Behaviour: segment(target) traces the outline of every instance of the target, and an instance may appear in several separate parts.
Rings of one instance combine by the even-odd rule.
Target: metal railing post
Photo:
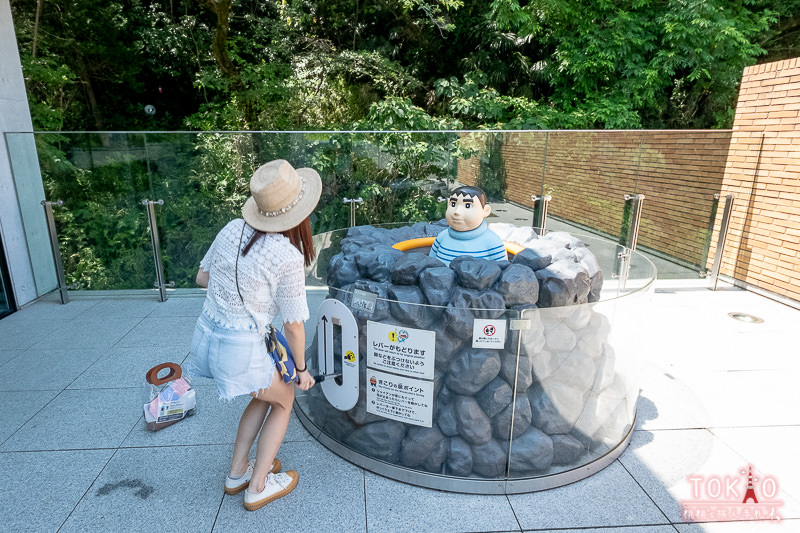
[[[723,257],[725,248],[734,199],[733,193],[726,196],[726,201],[722,217],[718,240],[711,272],[711,290],[716,291]]]
[[[625,203],[630,202],[631,206],[630,217],[629,221],[623,220],[623,227],[621,228],[620,245],[624,247],[618,254],[618,274],[620,281],[620,291],[625,290],[630,268],[631,254],[636,249],[640,224],[642,209],[642,205],[645,198],[643,194],[632,195],[624,194]]]
[[[552,199],[551,195],[532,195],[531,198],[534,204],[532,227],[539,228],[541,234],[545,234],[549,201]]]
[[[363,202],[362,197],[349,199],[348,197],[343,198],[343,203],[350,204],[350,227],[355,227],[355,214],[356,204],[359,204]]]
[[[156,201],[145,199],[140,203],[147,208],[148,220],[153,251],[156,276],[156,285],[159,290],[159,297],[161,302],[167,301],[166,292],[166,285],[164,279],[160,250],[160,243],[158,235],[158,231],[155,210],[155,205],[164,205],[163,199]]]
[[[58,287],[61,303],[64,304],[69,303],[69,300],[62,261],[60,251],[52,208],[53,204],[59,207],[63,206],[63,201],[59,200],[54,202],[42,200],[40,204],[44,207],[52,253],[56,269]]]
[[[700,277],[705,277],[709,274],[709,270],[706,267],[708,260],[712,236],[718,210],[720,195],[719,193],[713,193],[712,204],[706,236],[704,241],[703,250],[700,261],[700,268],[699,273]]]

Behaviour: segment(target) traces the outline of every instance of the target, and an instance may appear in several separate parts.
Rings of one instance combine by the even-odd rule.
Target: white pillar
[[[39,203],[45,198],[33,135],[15,135],[10,132],[33,132],[26,91],[10,8],[9,0],[0,0],[0,97],[0,176],[0,234],[4,248],[15,299],[18,306],[25,305],[39,296],[58,287],[43,208]]]

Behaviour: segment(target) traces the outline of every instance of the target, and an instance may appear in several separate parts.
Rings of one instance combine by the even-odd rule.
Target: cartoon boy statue
[[[503,242],[497,234],[490,230],[484,219],[490,215],[492,207],[486,204],[486,195],[482,189],[472,186],[462,186],[451,192],[446,213],[446,219],[450,228],[438,234],[429,255],[437,258],[448,265],[457,256],[468,255],[473,257],[500,261],[507,259],[507,253]]]

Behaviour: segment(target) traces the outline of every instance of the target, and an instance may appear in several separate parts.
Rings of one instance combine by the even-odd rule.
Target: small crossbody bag
[[[290,383],[297,380],[297,374],[292,353],[285,336],[270,323],[269,329],[264,339],[267,351],[275,364],[285,383]],[[253,315],[246,306],[238,282],[238,263],[243,237],[244,230],[246,223],[243,225],[236,257],[235,270],[235,280],[237,291],[244,307],[251,316],[258,329],[258,323]]]

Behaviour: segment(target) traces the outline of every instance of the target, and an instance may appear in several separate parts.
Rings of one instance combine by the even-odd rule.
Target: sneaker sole
[[[296,471],[290,470],[285,473],[292,477],[292,481],[288,487],[281,491],[263,499],[255,502],[244,502],[244,506],[246,510],[251,511],[257,510],[271,502],[281,498],[292,492],[297,485],[299,480],[299,476]]]
[[[235,495],[240,493],[249,487],[250,482],[248,481],[235,488],[224,487],[224,492],[229,495]],[[277,458],[275,458],[272,464],[272,468],[270,471],[273,473],[279,473],[282,466],[281,461]]]

